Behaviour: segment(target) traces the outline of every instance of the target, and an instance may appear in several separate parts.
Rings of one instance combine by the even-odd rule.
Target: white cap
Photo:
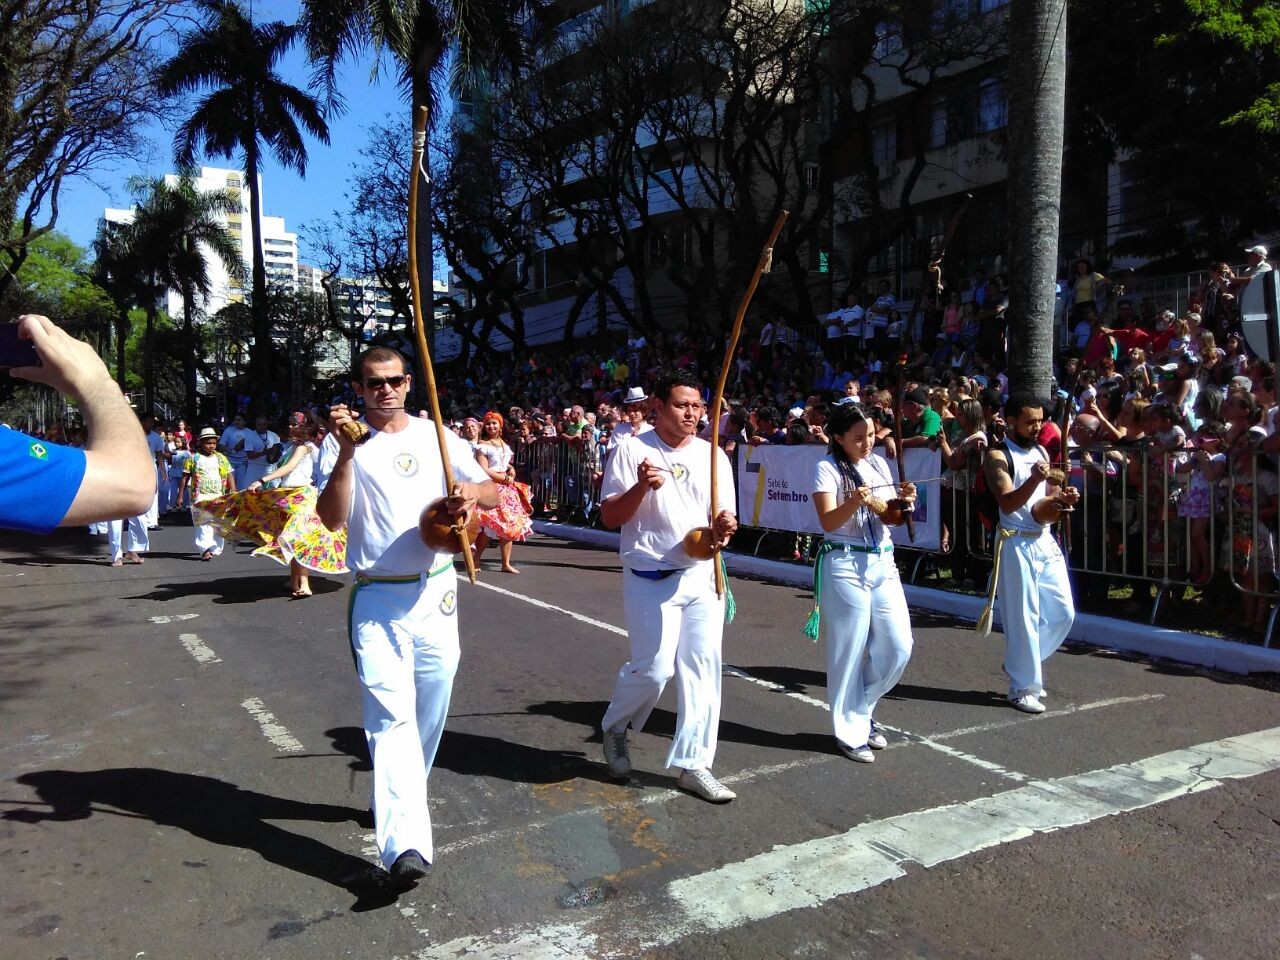
[[[623,405],[645,402],[648,398],[642,387],[629,387],[623,399]]]
[[[1244,250],[1248,254],[1256,254],[1265,260],[1268,255],[1268,248],[1262,245],[1256,245]]]

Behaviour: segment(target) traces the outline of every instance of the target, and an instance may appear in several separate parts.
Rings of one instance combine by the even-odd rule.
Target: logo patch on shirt
[[[449,590],[442,598],[439,607],[441,613],[447,616],[453,614],[456,608],[456,590]]]
[[[675,480],[681,482],[685,481],[689,474],[688,468],[682,463],[676,463],[672,465],[672,475]]]
[[[399,475],[406,478],[411,477],[417,474],[419,467],[418,462],[415,457],[408,453],[400,453],[394,458],[393,463],[394,468]]]
[[[44,461],[48,460],[48,449],[41,443],[32,441],[29,446],[29,455],[37,460]]]

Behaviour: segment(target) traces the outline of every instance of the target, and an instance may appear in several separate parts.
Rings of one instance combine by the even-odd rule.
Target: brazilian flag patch
[[[46,446],[41,443],[36,441],[32,441],[29,446],[29,454],[31,457],[41,461],[47,461],[48,457],[48,450]]]

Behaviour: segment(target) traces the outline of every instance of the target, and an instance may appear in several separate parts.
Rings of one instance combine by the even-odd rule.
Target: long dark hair
[[[850,496],[859,484],[854,478],[854,466],[837,438],[862,421],[868,422],[868,430],[874,430],[876,422],[864,405],[854,402],[837,402],[828,406],[826,429],[829,437],[828,453],[834,460],[841,474],[846,498]]]

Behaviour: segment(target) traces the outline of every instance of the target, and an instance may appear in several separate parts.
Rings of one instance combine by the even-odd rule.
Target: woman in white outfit
[[[876,427],[864,407],[849,398],[831,407],[828,424],[829,452],[816,466],[812,490],[817,517],[826,535],[815,564],[815,610],[805,633],[817,640],[819,611],[826,630],[828,693],[837,745],[845,756],[859,762],[873,762],[873,750],[885,748],[887,741],[871,716],[879,700],[898,683],[910,657],[912,640],[908,610],[894,556],[888,524],[916,499],[913,484],[894,484],[888,464],[873,452]],[[885,503],[895,490],[901,502]]]

